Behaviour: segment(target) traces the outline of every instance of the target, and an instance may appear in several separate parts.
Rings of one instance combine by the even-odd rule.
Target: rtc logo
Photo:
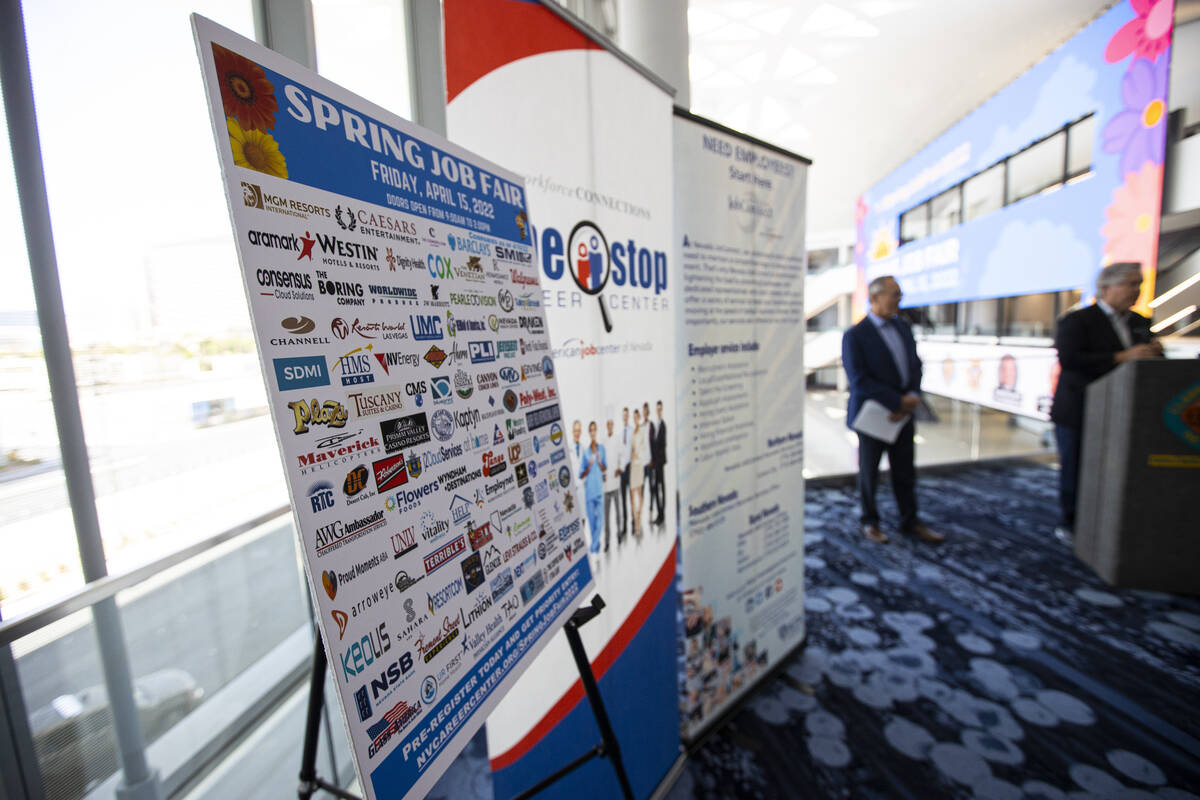
[[[332,484],[326,481],[321,481],[312,485],[308,490],[307,495],[311,505],[313,513],[318,513],[334,507],[335,502]]]

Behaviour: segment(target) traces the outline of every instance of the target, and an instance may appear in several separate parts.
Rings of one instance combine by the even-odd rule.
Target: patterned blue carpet
[[[922,475],[918,490],[924,520],[949,537],[937,548],[894,535],[889,545],[874,545],[859,534],[854,488],[808,488],[806,511],[807,646],[694,752],[668,798],[675,800],[722,798],[1157,798],[1161,800],[1200,800],[1200,601],[1194,598],[1110,589],[1052,536],[1057,472],[1033,464],[970,468],[951,475]],[[477,742],[431,797],[486,797],[491,793],[482,746]],[[896,510],[886,487],[879,500],[886,529]]]

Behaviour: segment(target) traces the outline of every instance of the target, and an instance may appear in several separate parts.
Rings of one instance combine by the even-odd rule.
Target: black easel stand
[[[634,796],[622,759],[618,742],[605,709],[591,666],[579,634],[578,629],[599,614],[606,605],[597,594],[588,606],[577,609],[564,625],[564,630],[592,711],[603,741],[525,791],[515,796],[512,800],[527,800],[595,757],[608,757],[611,761],[625,800],[633,800]]]
[[[319,777],[316,773],[316,761],[321,714],[323,705],[324,682],[328,665],[321,636],[318,630],[315,640],[305,732],[299,777],[298,800],[309,800],[317,790],[321,789],[343,800],[363,800],[357,796],[349,793]]]
[[[611,761],[625,800],[633,800],[634,796],[621,756],[618,742],[607,714],[578,629],[599,614],[606,605],[597,594],[588,606],[577,609],[564,625],[564,630],[592,711],[601,734],[601,742],[525,791],[515,796],[512,800],[527,800],[596,757],[608,757]],[[343,800],[362,800],[321,779],[316,773],[316,757],[327,661],[319,632],[315,641],[312,672],[298,793],[299,800],[309,800],[319,788]]]

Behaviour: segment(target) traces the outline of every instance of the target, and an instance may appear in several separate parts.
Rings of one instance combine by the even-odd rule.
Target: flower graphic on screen
[[[214,43],[213,48],[214,58],[224,111],[227,117],[235,117],[243,130],[269,131],[275,126],[275,114],[278,110],[273,86],[259,65],[248,59]]]
[[[1104,255],[1105,264],[1120,261],[1139,261],[1146,267],[1153,267],[1158,235],[1158,219],[1162,182],[1162,166],[1147,162],[1137,171],[1126,175],[1126,183],[1114,191],[1113,200],[1106,210],[1107,221],[1100,229],[1105,238]]]
[[[1121,152],[1120,175],[1136,171],[1147,161],[1159,164],[1163,162],[1165,146],[1165,127],[1167,115],[1166,100],[1169,60],[1164,58],[1154,65],[1140,58],[1134,62],[1123,77],[1121,88],[1125,109],[1114,116],[1106,125],[1103,134],[1103,150],[1108,153]]]
[[[286,179],[288,175],[286,161],[273,137],[268,133],[256,130],[243,130],[235,118],[227,116],[227,128],[234,158],[234,163],[238,166],[252,169],[273,176]]]
[[[1173,25],[1174,0],[1131,0],[1130,4],[1137,16],[1117,31],[1107,45],[1104,58],[1110,63],[1117,63],[1133,53],[1137,57],[1155,61],[1169,47]]]
[[[868,258],[873,261],[878,261],[891,255],[896,250],[896,243],[891,231],[886,225],[878,228],[873,232],[868,253]]]

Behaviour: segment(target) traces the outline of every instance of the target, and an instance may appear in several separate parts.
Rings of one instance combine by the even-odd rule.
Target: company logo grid
[[[514,298],[538,286],[538,275],[520,181],[398,119],[378,120],[353,96],[204,20],[197,20],[201,52],[258,345],[267,372],[270,403],[321,619],[361,778],[382,770],[419,788],[454,738],[468,729],[464,708],[478,710],[533,652],[592,580],[586,558],[554,582],[542,573],[543,561],[561,560],[570,542],[538,555],[538,537],[511,533],[578,523],[578,513],[552,498],[527,503],[512,469],[505,470],[504,452],[536,457],[532,440],[543,421],[560,419],[554,369],[517,370],[514,341],[539,353],[551,351],[542,309],[518,306]],[[216,73],[232,64],[273,89],[273,112],[257,109],[226,117]],[[234,144],[251,129],[270,138],[281,159],[260,165],[240,159]],[[511,451],[495,444],[497,430],[521,432]],[[511,568],[532,556],[519,592]],[[505,390],[517,392],[523,402],[505,405]]]

